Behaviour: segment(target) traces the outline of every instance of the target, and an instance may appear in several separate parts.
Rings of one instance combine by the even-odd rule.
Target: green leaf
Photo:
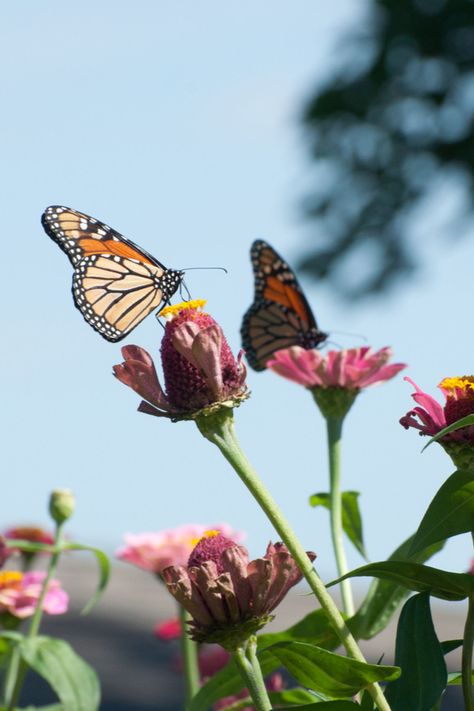
[[[356,614],[348,622],[352,633],[359,639],[370,639],[382,631],[388,624],[401,603],[408,597],[409,592],[406,588],[386,579],[376,579],[371,584],[367,594]],[[409,561],[423,563],[443,548],[445,540],[431,546],[411,556],[409,552],[413,536],[411,536],[394,551],[390,557],[390,561]]]
[[[65,641],[44,636],[40,636],[30,639],[24,639],[19,646],[21,657],[28,665],[32,669],[47,681],[55,692],[61,702],[61,711],[95,711],[99,708],[100,698],[100,689],[97,677],[93,669],[75,653],[71,646]]]
[[[65,550],[84,551],[92,552],[95,556],[99,566],[99,582],[96,590],[94,594],[90,599],[81,612],[81,614],[88,614],[98,601],[100,598],[108,583],[110,575],[110,562],[108,557],[104,552],[97,548],[73,542],[67,542],[63,545]]]
[[[351,696],[375,681],[387,681],[398,677],[399,671],[396,667],[365,664],[359,661],[333,653],[313,645],[300,642],[282,642],[265,649],[258,655],[259,660],[265,660],[269,653],[279,661],[302,686],[310,688],[336,698]]]
[[[443,437],[447,434],[467,426],[474,425],[474,415],[469,415],[455,422],[444,428],[428,441],[428,443],[423,447],[422,452],[429,446]]]
[[[448,673],[448,685],[462,685],[462,674],[463,673],[459,672]],[[474,669],[471,674],[471,678],[473,685],[474,683]]]
[[[364,691],[362,695],[359,711],[373,711],[374,709],[374,702],[371,696],[368,691]]]
[[[412,541],[411,552],[415,553],[425,547],[440,540],[445,539],[470,531],[474,531],[474,476],[471,470],[459,470],[450,476],[444,483],[435,495],[428,508]]]
[[[448,600],[460,600],[464,599],[474,592],[474,576],[470,574],[449,572],[411,562],[395,561],[381,561],[363,566],[328,584],[327,588],[334,585],[347,578],[370,576],[393,581],[411,590],[419,592],[427,592],[436,597]]]
[[[361,493],[354,491],[342,492],[342,522],[343,530],[359,552],[367,561],[367,555],[364,547],[362,527],[362,521],[358,504],[358,498]],[[330,511],[330,496],[326,493],[316,493],[310,497],[309,502],[312,507],[323,506]]]
[[[326,649],[335,649],[340,645],[340,641],[333,629],[324,610],[319,609],[312,612],[307,615],[294,625],[286,630],[280,632],[263,634],[258,636],[258,647],[259,651],[280,641],[306,641]]]
[[[400,616],[397,632],[395,660],[402,670],[402,676],[387,686],[386,697],[393,711],[429,711],[439,699],[447,685],[447,671],[442,648],[436,636],[432,620],[428,593],[422,593],[411,598],[405,603]]]
[[[34,706],[30,706],[19,709],[17,710],[20,711],[64,711],[64,709],[63,705],[59,704],[55,704],[51,705],[38,707]]]
[[[242,679],[235,663],[232,659],[224,668],[215,674],[202,686],[198,692],[192,699],[189,705],[189,711],[207,711],[214,703],[220,699],[240,692],[242,688]],[[266,660],[259,660],[263,675],[266,676],[280,666],[278,659],[268,654]]]
[[[282,705],[295,706],[307,703],[313,704],[318,697],[313,693],[304,689],[296,687],[298,688],[286,689],[276,692],[267,692],[272,706],[278,705],[280,708]]]
[[[441,642],[441,647],[443,651],[444,656],[445,655],[454,650],[462,646],[464,641],[463,639],[457,639],[455,640],[449,640]]]

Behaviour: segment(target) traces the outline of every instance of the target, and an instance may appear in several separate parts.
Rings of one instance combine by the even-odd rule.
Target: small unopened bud
[[[73,494],[70,490],[64,489],[59,489],[53,491],[50,497],[49,510],[51,516],[55,522],[59,525],[63,523],[73,515],[75,508],[75,499]]]

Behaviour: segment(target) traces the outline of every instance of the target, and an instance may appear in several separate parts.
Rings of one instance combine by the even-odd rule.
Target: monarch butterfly
[[[250,254],[255,278],[255,297],[253,303],[244,315],[241,330],[242,342],[249,365],[256,371],[265,370],[267,362],[275,352],[281,349],[296,345],[309,349],[317,346],[326,340],[327,334],[319,330],[314,316],[295,275],[288,265],[269,244],[261,240],[256,240],[252,245]]]
[[[86,321],[108,341],[115,342],[122,339],[162,302],[168,302],[182,282],[184,271],[167,270],[158,260],[111,228],[98,220],[70,208],[58,206],[49,206],[42,216],[42,223],[46,232],[68,256],[74,268],[72,287],[74,302]]]

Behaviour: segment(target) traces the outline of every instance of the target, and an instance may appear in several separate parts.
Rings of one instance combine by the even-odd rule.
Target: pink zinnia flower
[[[18,618],[23,619],[32,615],[36,608],[46,573],[37,571],[24,573],[17,571],[2,571],[0,575],[0,614],[8,613]],[[68,603],[68,594],[62,589],[59,581],[52,579],[49,584],[47,592],[43,602],[43,610],[51,615],[61,614],[67,611]]]
[[[302,575],[295,561],[283,543],[269,544],[265,555],[251,562],[245,548],[222,535],[200,540],[191,554],[187,566],[173,566],[163,569],[162,574],[169,591],[175,598],[193,617],[189,625],[191,637],[197,641],[217,643],[231,651],[241,644],[272,619],[271,613],[294,585],[301,581]],[[309,551],[308,556],[312,561],[317,556]]]
[[[137,346],[125,346],[122,350],[124,362],[113,367],[115,376],[138,393],[143,399],[138,409],[142,412],[175,420],[193,419],[204,410],[222,407],[234,407],[248,396],[245,380],[246,370],[242,360],[242,353],[235,359],[220,327],[210,315],[199,310],[206,302],[198,300],[167,307],[160,314],[168,318],[161,346],[161,355],[166,394],[161,387],[152,358],[145,350]]]
[[[308,388],[340,388],[360,390],[374,384],[386,381],[392,378],[406,366],[400,363],[387,365],[391,355],[391,349],[386,347],[374,352],[370,347],[365,347],[336,351],[330,351],[325,355],[316,349],[306,350],[298,345],[276,352],[267,365],[271,369],[284,377]]]
[[[407,377],[403,378],[414,387],[415,391],[412,396],[418,406],[409,411],[405,416],[400,419],[400,424],[407,429],[411,427],[419,430],[422,435],[434,436],[443,429],[466,416],[474,413],[474,376],[464,376],[457,378],[445,378],[438,386],[445,397],[445,404],[441,406],[435,398],[421,390],[413,380]],[[474,426],[462,428],[444,436],[443,441],[469,442],[474,443]]]
[[[445,378],[438,386],[445,398],[444,405],[440,404],[435,398],[421,390],[417,384],[409,378],[405,378],[415,389],[412,397],[418,405],[400,419],[400,423],[405,429],[414,428],[422,435],[433,437],[446,427],[469,415],[474,414],[474,376],[462,376],[460,377]],[[454,431],[442,437],[439,442],[451,457],[457,466],[465,466],[470,467],[474,465],[474,453],[473,449],[474,441],[474,426],[467,426]]]
[[[386,381],[392,378],[406,366],[400,363],[388,364],[392,351],[387,347],[374,351],[368,347],[355,348],[337,351],[331,351],[324,355],[316,349],[306,350],[298,345],[275,352],[273,359],[267,362],[267,367],[288,379],[310,389],[324,417],[342,419],[348,412],[360,390],[374,384]]]
[[[223,523],[214,526],[206,526],[199,524],[189,524],[158,532],[131,534],[124,535],[126,545],[117,551],[117,558],[129,562],[141,568],[159,574],[167,567],[171,565],[186,565],[190,555],[197,542],[205,535],[211,531],[221,532],[225,536],[230,536],[242,541],[243,534],[232,530],[227,524]]]

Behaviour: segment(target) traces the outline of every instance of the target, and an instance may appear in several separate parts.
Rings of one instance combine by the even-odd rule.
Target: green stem
[[[185,681],[185,708],[188,708],[191,700],[200,688],[200,680],[198,664],[198,655],[197,644],[188,636],[186,622],[192,618],[183,607],[179,604],[179,616],[181,628],[181,651],[183,660]]]
[[[42,587],[28,631],[25,639],[31,639],[35,637],[39,630],[43,613],[43,604],[52,578],[54,577],[61,552],[60,548],[62,540],[62,530],[63,524],[56,525],[55,540],[55,546],[56,552],[51,555],[46,575],[43,582]],[[15,671],[16,679],[6,699],[6,707],[5,711],[13,711],[17,705],[23,685],[28,667],[23,660],[18,659],[17,666]]]
[[[256,711],[271,711],[272,705],[269,699],[262,674],[261,669],[256,656],[256,638],[252,637],[248,642],[246,646],[240,646],[234,651],[233,656],[242,678],[245,686],[248,690]]]
[[[474,593],[469,596],[468,614],[465,625],[462,655],[462,685],[465,708],[465,711],[474,711],[474,703],[472,677],[473,646],[474,644]]]
[[[338,577],[345,575],[348,571],[347,561],[343,544],[342,509],[342,501],[340,483],[340,459],[343,418],[329,417],[326,419],[327,428],[330,481],[330,521],[333,546],[335,554],[338,573]],[[340,583],[343,607],[347,616],[351,617],[354,613],[354,605],[350,580],[346,579]]]
[[[203,416],[197,419],[196,423],[204,437],[217,446],[264,511],[297,563],[304,577],[323,608],[334,630],[350,656],[365,663],[364,657],[342,616],[312,564],[305,551],[274,499],[266,489],[257,474],[252,468],[239,444],[235,434],[232,411],[222,409],[213,416]],[[372,684],[367,688],[380,711],[390,711],[390,707],[378,684]]]

